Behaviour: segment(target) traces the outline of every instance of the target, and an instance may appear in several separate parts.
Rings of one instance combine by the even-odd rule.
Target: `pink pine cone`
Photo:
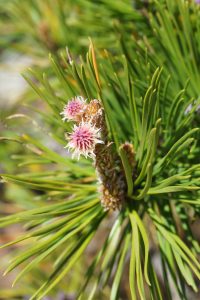
[[[68,136],[69,141],[68,145],[66,147],[73,150],[74,151],[72,157],[77,157],[79,160],[80,156],[80,155],[84,155],[87,159],[87,157],[95,158],[95,156],[94,152],[96,144],[100,143],[104,143],[103,141],[99,139],[100,137],[100,129],[95,128],[90,122],[84,122],[82,121],[78,126],[74,124],[73,132]]]
[[[86,103],[85,99],[81,96],[76,96],[71,101],[70,100],[66,106],[65,104],[63,111],[61,113],[63,116],[62,120],[64,121],[67,120],[71,120],[76,121],[79,116],[83,113],[84,108],[86,104]]]

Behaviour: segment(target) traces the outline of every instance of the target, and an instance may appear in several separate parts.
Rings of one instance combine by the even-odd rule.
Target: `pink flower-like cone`
[[[69,142],[68,144],[69,145],[65,146],[74,151],[72,155],[73,159],[75,157],[80,158],[80,155],[84,155],[87,159],[87,157],[95,158],[95,156],[94,152],[96,144],[101,144],[105,143],[100,139],[100,129],[95,128],[91,123],[84,122],[82,121],[78,126],[74,124],[73,132],[68,136]]]
[[[63,110],[60,114],[63,115],[62,121],[69,120],[77,121],[82,113],[83,113],[84,108],[86,104],[86,103],[85,99],[81,96],[77,96],[70,101],[69,101],[67,105],[65,105]]]
[[[68,143],[66,147],[73,151],[72,158],[76,158],[79,159],[81,155],[92,158],[94,160],[94,164],[100,185],[99,188],[101,203],[105,210],[112,210],[121,209],[126,200],[127,188],[126,178],[121,159],[119,156],[113,143],[109,141],[106,121],[103,107],[100,100],[94,99],[87,103],[85,101],[83,97],[79,96],[71,100],[65,107],[62,113],[64,116],[63,120],[69,119],[75,121],[76,123],[73,128],[71,133],[66,136]],[[135,169],[134,151],[132,144],[126,143],[122,145],[122,146],[132,168]]]

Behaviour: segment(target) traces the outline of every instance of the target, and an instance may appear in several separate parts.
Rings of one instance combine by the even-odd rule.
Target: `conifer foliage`
[[[21,148],[28,149],[15,157],[15,163],[26,168],[17,170],[17,174],[1,174],[2,181],[19,185],[28,190],[40,191],[34,198],[34,209],[27,208],[15,214],[4,216],[0,219],[0,228],[18,224],[25,225],[25,233],[1,247],[8,247],[22,242],[22,246],[7,267],[6,274],[21,265],[14,284],[38,270],[47,262],[50,266],[36,288],[32,288],[30,299],[44,299],[44,295],[55,295],[56,289],[66,283],[70,275],[76,280],[75,270],[83,257],[87,257],[88,248],[102,230],[104,238],[98,244],[98,249],[86,270],[78,270],[80,283],[76,289],[76,299],[124,299],[120,291],[125,277],[129,280],[128,300],[173,299],[169,278],[173,283],[181,300],[187,299],[188,286],[197,292],[200,278],[199,246],[191,228],[192,220],[198,222],[200,199],[200,130],[200,72],[199,68],[200,48],[200,7],[196,1],[171,0],[155,1],[96,1],[48,1],[14,1],[8,8],[9,22],[17,24],[12,30],[13,36],[18,35],[18,44],[25,45],[19,51],[27,52],[28,43],[38,46],[42,42],[39,64],[35,59],[36,66],[23,73],[33,92],[28,118],[33,129],[23,127],[24,132],[21,136],[13,132],[11,137],[0,137],[8,142],[19,143]],[[51,24],[54,35],[39,41],[29,23],[38,13],[46,15],[46,27]],[[151,255],[152,243],[159,255],[161,270],[165,286],[163,287]],[[30,8],[29,14],[24,20],[26,27],[19,27],[19,18],[28,4]],[[75,20],[72,24],[73,32],[69,36],[70,22],[68,17],[70,7],[76,11]],[[43,102],[42,109],[34,106],[38,97]],[[45,57],[45,67],[40,66],[41,56]],[[32,165],[40,166],[40,171],[33,171]],[[33,33],[27,43],[29,29]],[[22,2],[22,10],[18,11],[18,4]],[[89,34],[92,38],[84,43]],[[54,2],[56,10],[51,10]],[[58,36],[54,30],[58,26]],[[30,114],[32,110],[35,120]]]

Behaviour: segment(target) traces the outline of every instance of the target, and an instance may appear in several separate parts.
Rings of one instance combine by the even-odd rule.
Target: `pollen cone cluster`
[[[104,112],[104,110],[99,100],[94,99],[88,104],[85,103],[84,108],[73,117],[76,124],[74,128],[74,132],[70,135],[68,147],[73,150],[78,159],[81,154],[93,158],[96,171],[100,185],[99,190],[101,199],[101,203],[105,210],[115,210],[121,208],[125,201],[127,188],[125,176],[122,163],[113,143],[109,141],[108,136]],[[134,152],[131,144],[127,143],[122,146],[127,154],[130,164],[134,166]],[[70,102],[66,108],[69,110]],[[74,106],[74,98],[71,102]],[[61,114],[65,115],[65,110]],[[78,140],[74,140],[75,135]],[[83,132],[82,136],[79,135]],[[76,99],[80,99],[80,97]]]

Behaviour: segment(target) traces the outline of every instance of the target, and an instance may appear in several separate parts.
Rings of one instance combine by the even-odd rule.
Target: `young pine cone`
[[[61,114],[63,115],[63,120],[69,120],[75,122],[72,133],[68,136],[69,142],[67,147],[74,150],[73,155],[79,159],[80,155],[84,155],[86,158],[91,157],[94,161],[95,167],[100,184],[99,191],[101,195],[101,203],[105,210],[113,209],[112,210],[120,209],[125,202],[127,188],[126,179],[121,159],[115,148],[114,144],[108,141],[108,134],[104,111],[100,101],[96,99],[92,100],[87,104],[85,99],[81,96],[78,96],[69,101]],[[133,146],[127,143],[122,146],[126,153],[132,167],[134,167],[134,157]]]

